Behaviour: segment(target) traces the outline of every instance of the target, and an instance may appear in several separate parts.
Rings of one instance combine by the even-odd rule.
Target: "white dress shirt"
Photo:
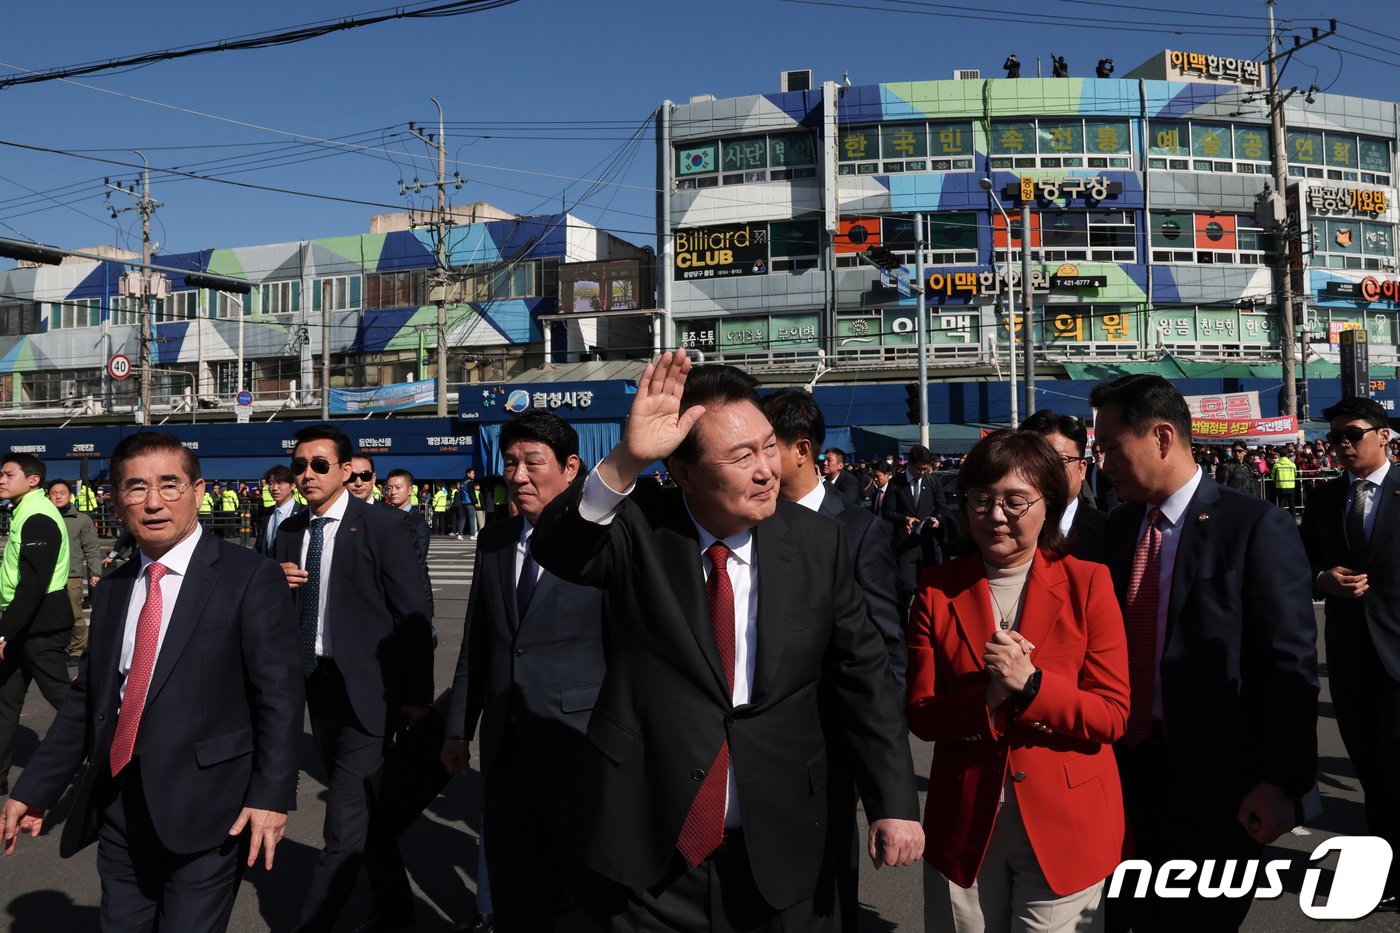
[[[1378,493],[1391,467],[1388,457],[1378,469],[1363,478],[1347,470],[1348,489],[1343,515],[1349,514],[1354,496],[1352,486],[1356,481],[1364,479],[1370,484],[1367,488],[1367,501],[1365,506],[1364,521],[1365,533],[1368,541],[1372,538],[1377,511],[1376,506]]]
[[[1063,535],[1068,536],[1071,532],[1076,514],[1080,505],[1080,499],[1076,496],[1071,498],[1068,505],[1061,516],[1060,525],[1060,529]]]
[[[795,503],[814,512],[819,512],[821,508],[826,495],[827,483],[819,483],[810,491]]]
[[[699,541],[701,571],[707,583],[712,569],[704,553],[716,541],[723,542],[731,551],[727,569],[733,591],[735,612],[735,663],[734,682],[731,698],[734,708],[750,702],[753,681],[757,638],[758,583],[752,528],[721,540],[702,527],[690,513]],[[610,524],[620,505],[636,484],[621,492],[611,489],[594,468],[586,480],[579,507],[580,517],[595,524]],[[732,829],[742,825],[732,745],[725,811],[725,826]],[[818,484],[817,491],[822,493],[824,485]]]
[[[323,548],[320,565],[317,616],[316,655],[320,657],[333,657],[331,635],[326,620],[328,592],[336,535],[343,524],[350,496],[347,490],[342,489],[323,514],[318,516],[312,511],[308,517],[331,519],[323,528]],[[302,541],[299,567],[305,569],[311,534],[309,524]]]
[[[119,696],[124,697],[127,676],[133,661],[139,618],[147,598],[148,582],[147,569],[152,563],[159,562],[168,570],[158,584],[161,593],[162,611],[156,653],[157,661],[194,550],[203,533],[202,527],[196,523],[194,531],[168,551],[157,562],[140,553],[140,569],[132,588],[127,608],[119,667],[120,686]]]
[[[1164,720],[1160,672],[1165,644],[1175,559],[1183,527],[1184,514],[1201,481],[1203,474],[1199,467],[1188,481],[1162,503],[1149,503],[1139,530],[1138,542],[1146,532],[1151,508],[1160,508],[1162,514],[1158,526],[1162,534],[1155,650],[1153,702],[1153,718],[1159,720]]]

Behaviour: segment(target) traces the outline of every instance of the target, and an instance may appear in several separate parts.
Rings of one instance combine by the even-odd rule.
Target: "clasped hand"
[[[984,644],[983,662],[990,678],[987,694],[989,707],[996,709],[1012,695],[1023,690],[1035,668],[1029,657],[1035,646],[1018,632],[998,630],[994,634],[992,640]]]

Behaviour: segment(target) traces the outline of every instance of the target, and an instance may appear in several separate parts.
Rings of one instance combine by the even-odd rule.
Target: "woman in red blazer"
[[[907,715],[913,734],[935,744],[925,814],[925,914],[927,931],[1010,930],[1017,921],[1030,921],[1035,929],[1080,931],[1102,929],[1102,883],[1123,856],[1124,822],[1119,779],[1111,744],[1124,733],[1129,704],[1128,661],[1123,622],[1107,568],[1067,557],[1059,523],[1070,494],[1061,457],[1038,435],[1003,430],[986,437],[968,454],[957,481],[974,552],[924,572],[911,610]]]

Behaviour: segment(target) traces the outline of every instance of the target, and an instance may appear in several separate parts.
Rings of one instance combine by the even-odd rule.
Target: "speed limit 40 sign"
[[[127,378],[132,370],[130,358],[123,354],[115,354],[110,359],[108,365],[108,372],[114,378],[120,380]]]

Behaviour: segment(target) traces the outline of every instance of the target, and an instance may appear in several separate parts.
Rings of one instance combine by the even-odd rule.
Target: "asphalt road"
[[[445,931],[473,915],[481,781],[476,771],[456,778],[401,841],[417,897],[418,931]],[[54,824],[37,840],[23,839],[16,857],[0,862],[0,921],[13,933],[80,933],[98,928],[99,887],[93,846],[69,860],[59,859],[57,824],[66,813],[66,800],[52,815]],[[1285,875],[1286,894],[1272,900],[1255,901],[1246,931],[1318,931],[1344,928],[1361,933],[1400,931],[1400,914],[1374,915],[1356,923],[1326,923],[1308,919],[1299,907],[1298,892],[1309,854],[1325,837],[1362,833],[1360,794],[1332,718],[1324,660],[1322,710],[1319,731],[1324,812],[1302,835],[1285,836],[1265,857],[1292,859],[1294,868]],[[304,885],[319,847],[324,791],[308,727],[303,750],[304,772],[297,805],[271,873],[258,868],[246,873],[230,927],[239,933],[287,930],[296,918]],[[437,625],[441,641],[435,662],[438,687],[448,685],[456,660],[471,577],[472,543],[435,537],[430,554],[437,604]],[[862,933],[921,930],[921,869],[871,871],[867,865],[861,875]],[[17,768],[26,764],[54,714],[34,689],[27,700],[14,758]],[[338,930],[352,930],[367,914],[369,903],[367,888],[362,883],[347,904]],[[933,746],[910,740],[916,772],[926,774]],[[927,783],[919,777],[921,794]]]

